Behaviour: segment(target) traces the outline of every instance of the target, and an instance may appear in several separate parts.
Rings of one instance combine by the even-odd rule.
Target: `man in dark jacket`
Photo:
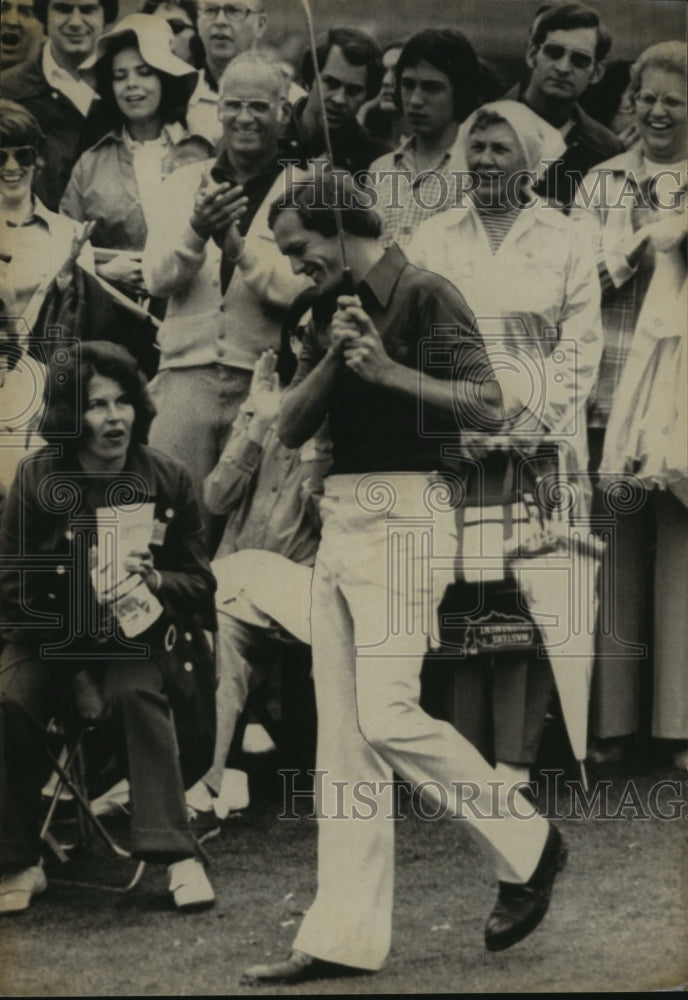
[[[356,116],[363,104],[378,95],[384,71],[381,52],[372,38],[356,29],[336,28],[329,31],[319,39],[316,49],[326,114],[333,148],[334,166],[354,173],[368,168],[373,160],[390,150],[389,144],[374,136],[358,123]],[[310,93],[294,105],[285,137],[285,156],[296,157],[303,161],[322,156],[326,153],[322,113],[311,52],[307,51],[302,62],[302,79]]]
[[[56,212],[74,164],[82,152],[94,144],[111,126],[101,107],[101,102],[80,67],[92,54],[105,25],[115,22],[118,14],[117,0],[37,0],[35,8],[36,17],[45,24],[48,39],[36,57],[11,68],[3,76],[2,84],[3,96],[23,105],[36,117],[46,138],[44,157],[46,165],[36,178],[36,193],[47,208]]]
[[[505,96],[525,103],[553,126],[560,130],[566,142],[567,148],[561,159],[552,165],[537,190],[539,194],[569,210],[582,177],[595,165],[623,151],[623,145],[613,133],[586,114],[577,102],[588,87],[602,79],[604,72],[604,60],[610,51],[612,40],[595,10],[582,3],[573,2],[540,9],[533,23],[526,59],[531,75],[527,83],[513,88]]]

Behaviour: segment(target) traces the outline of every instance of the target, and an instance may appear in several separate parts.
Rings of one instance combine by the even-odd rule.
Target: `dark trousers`
[[[194,839],[189,829],[174,727],[161,673],[151,659],[96,661],[93,672],[101,689],[104,705],[102,721],[111,727],[126,766],[130,784],[132,853],[135,857],[154,862],[171,863],[194,855]],[[51,769],[46,749],[46,725],[52,716],[60,716],[69,706],[72,680],[82,666],[66,661],[41,661],[37,652],[16,644],[6,646],[0,660],[0,870],[23,868],[36,863],[40,852],[41,789]]]
[[[452,668],[455,672],[452,723],[488,760],[522,766],[532,766],[536,760],[553,686],[551,667],[546,659],[538,659],[533,651],[502,653],[493,657],[482,655],[455,662]]]

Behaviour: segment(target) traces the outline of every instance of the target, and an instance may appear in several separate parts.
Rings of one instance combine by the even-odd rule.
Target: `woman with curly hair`
[[[687,60],[684,41],[659,42],[643,51],[630,69],[630,92],[638,138],[629,150],[596,166],[584,180],[578,196],[578,221],[590,225],[599,245],[604,351],[588,415],[592,469],[603,474],[596,495],[596,513],[614,523],[614,543],[610,547],[609,584],[602,592],[591,724],[598,742],[592,753],[600,761],[621,755],[625,740],[642,728],[643,708],[652,687],[651,736],[673,742],[675,765],[688,768],[688,633],[685,614],[688,586],[684,551],[688,528],[688,475],[685,410],[687,193],[688,185]]]

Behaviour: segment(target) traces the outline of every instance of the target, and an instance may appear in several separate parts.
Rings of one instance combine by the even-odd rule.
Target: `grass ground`
[[[639,991],[673,988],[688,980],[688,805],[683,796],[678,819],[638,819],[638,803],[630,804],[620,819],[558,820],[569,845],[569,864],[556,883],[551,910],[540,929],[510,951],[490,955],[482,947],[482,927],[494,899],[495,885],[481,856],[458,823],[422,821],[411,810],[398,825],[393,947],[381,973],[265,990],[240,986],[239,977],[246,965],[287,954],[294,932],[315,891],[316,825],[302,802],[299,820],[276,822],[280,796],[275,781],[259,783],[254,774],[252,805],[242,817],[226,821],[221,836],[207,845],[218,905],[204,914],[177,914],[166,891],[166,872],[160,867],[147,869],[138,888],[123,896],[54,884],[25,913],[0,923],[0,993],[17,996],[135,995],[368,994]],[[640,804],[647,804],[651,787],[664,777],[686,786],[681,774],[651,767],[633,771]],[[104,877],[118,874],[98,846],[72,866],[80,877]],[[590,777],[612,780],[609,814],[616,812],[628,776],[619,770],[599,769]],[[661,793],[658,804],[668,814],[672,788]],[[566,797],[559,812],[569,813]],[[51,874],[63,874],[52,864]]]

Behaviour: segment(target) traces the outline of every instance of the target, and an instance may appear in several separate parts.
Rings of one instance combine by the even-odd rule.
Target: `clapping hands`
[[[279,410],[281,394],[280,393],[278,376],[275,370],[277,359],[274,350],[269,350],[262,353],[254,368],[250,390],[249,397],[253,407],[254,421],[266,427],[270,426],[276,418]]]
[[[227,182],[216,185],[205,172],[194,197],[194,208],[190,221],[191,227],[203,240],[223,233],[225,251],[232,257],[236,257],[240,250],[242,238],[238,230],[238,222],[245,213],[248,205],[248,199],[243,193],[242,185],[232,186]]]

